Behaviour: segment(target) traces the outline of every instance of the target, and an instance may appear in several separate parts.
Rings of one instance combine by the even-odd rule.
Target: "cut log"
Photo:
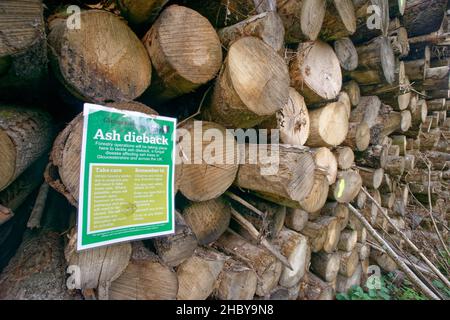
[[[146,248],[140,241],[133,243],[133,249],[130,261],[128,265],[120,277],[113,281],[109,289],[109,299],[114,300],[172,300],[176,299],[178,290],[178,281],[177,274],[167,266],[163,264],[157,256]]]
[[[357,232],[353,230],[346,229],[341,232],[338,244],[338,249],[339,249],[346,252],[351,252],[355,247],[357,243]]]
[[[425,77],[423,81],[418,83],[418,88],[421,90],[444,90],[449,88],[450,78],[450,66],[444,66],[442,67],[428,68],[425,72]]]
[[[269,46],[259,39],[254,37],[245,37],[234,42],[229,49],[227,57],[218,77],[209,103],[206,109],[202,110],[204,119],[220,123],[227,127],[242,128],[250,128],[260,123],[276,113],[287,103],[289,95],[289,76],[287,67],[282,58]]]
[[[346,170],[350,168],[353,165],[354,161],[354,153],[352,149],[348,147],[338,147],[333,150],[333,154],[334,154],[337,161],[338,167],[341,170]]]
[[[340,254],[336,252],[337,253],[330,253],[321,252],[317,253],[313,253],[311,257],[311,268],[313,272],[323,280],[329,282],[333,281],[336,279],[340,266]]]
[[[328,192],[329,188],[329,182],[326,176],[321,172],[316,172],[314,175],[314,183],[313,187],[310,192],[306,197],[306,198],[300,201],[299,202],[300,208],[304,210],[309,213],[313,213],[319,211],[324,205],[327,199]]]
[[[381,107],[381,103],[380,99],[376,96],[362,96],[358,105],[351,112],[349,121],[358,123],[359,122],[364,122],[371,128],[376,124],[379,111]]]
[[[277,0],[277,10],[283,21],[286,32],[285,41],[288,43],[297,43],[306,40],[316,40],[321,30],[326,11],[326,0]]]
[[[331,253],[335,251],[337,247],[339,240],[341,231],[338,217],[327,216],[323,216],[314,221],[320,225],[322,225],[325,230],[326,234],[325,240],[323,245],[322,250],[327,253]]]
[[[286,208],[286,217],[284,222],[285,226],[295,231],[300,232],[303,230],[305,226],[308,221],[309,213],[301,209]]]
[[[318,109],[312,110],[309,112],[310,120],[310,134],[308,139],[306,145],[313,147],[330,147],[340,145],[346,138],[348,131],[348,115],[346,106],[340,102],[333,102],[335,103],[330,103],[323,107]]]
[[[253,36],[259,38],[272,48],[277,52],[281,52],[284,47],[284,40],[285,32],[283,22],[280,17],[276,12],[263,12],[263,13],[250,17],[236,24],[220,29],[218,33],[221,42],[224,47],[228,49],[231,45],[233,43],[240,38],[247,36]]]
[[[197,246],[197,239],[191,228],[186,223],[183,217],[180,213],[176,212],[175,217],[175,233],[172,235],[158,237],[152,240],[153,245],[158,255],[166,265],[173,267],[177,266],[187,259],[192,256]]]
[[[351,71],[357,68],[358,64],[358,54],[355,47],[352,42],[349,38],[345,37],[346,38],[339,39],[334,42],[334,49],[337,56],[340,62],[342,68],[347,71]]]
[[[286,104],[282,108],[282,109],[268,119],[261,123],[257,128],[270,130],[273,129],[279,129],[279,134],[280,142],[284,144],[290,144],[296,146],[300,146],[304,145],[309,136],[310,128],[310,122],[308,110],[304,101],[304,98],[294,89],[290,87],[289,90],[289,98]]]
[[[52,120],[49,114],[43,111],[28,109],[22,109],[18,107],[9,105],[2,105],[0,108],[0,190],[4,189],[9,185],[36,160],[42,155],[49,150],[53,134]]]
[[[78,206],[79,186],[79,176],[81,160],[81,151],[83,123],[83,114],[78,114],[57,137],[53,144],[53,148],[50,155],[50,163],[47,172],[46,180],[53,188],[64,195],[73,206]],[[119,109],[134,111],[150,114],[158,114],[154,110],[140,103],[134,102],[126,102],[124,103],[114,103],[108,104],[108,106]]]
[[[125,243],[96,248],[77,252],[77,232],[74,227],[68,236],[69,239],[64,250],[64,254],[68,266],[74,265],[80,267],[80,287],[82,290],[91,289],[97,289],[99,299],[107,299],[110,285],[114,281],[123,273],[129,263],[132,252],[132,247],[130,243]]]
[[[41,0],[20,0],[15,2],[7,1],[3,1],[0,5],[0,30],[2,30],[2,40],[0,44],[0,94],[4,100],[7,98],[25,100],[35,103],[34,99],[42,100],[47,98],[46,95],[48,91],[47,80],[47,49],[44,16],[44,6]],[[22,94],[27,91],[26,95]]]
[[[274,242],[280,249],[281,253],[287,258],[292,268],[292,270],[284,266],[280,277],[279,284],[284,287],[292,287],[296,285],[304,275],[309,265],[311,252],[309,247],[308,240],[305,236],[289,229],[283,228]]]
[[[426,0],[414,0],[406,2],[405,12],[402,18],[403,25],[408,31],[408,36],[413,37],[429,34],[438,30],[441,26],[445,13],[447,1],[445,0],[434,0],[430,1]]]
[[[355,161],[357,165],[362,167],[377,168],[383,168],[385,167],[388,155],[388,149],[384,146],[378,145],[374,145],[376,146],[371,146],[366,150],[362,152],[355,153]]]
[[[360,263],[358,252],[356,249],[348,252],[340,251],[339,250],[340,258],[340,263],[339,274],[340,274],[346,277],[351,277],[359,265]]]
[[[387,255],[387,254],[377,250],[371,250],[370,255],[370,259],[375,263],[380,266],[383,271],[388,272],[392,272],[398,269],[397,265],[394,260]]]
[[[308,271],[307,273],[300,283],[300,294],[298,297],[299,300],[334,300],[334,290],[332,284],[324,281],[312,273]]]
[[[392,17],[399,16],[403,16],[405,11],[406,5],[407,0],[389,0],[389,6],[390,16]]]
[[[218,239],[221,235],[227,229],[230,222],[231,214],[229,205],[221,198],[196,203],[192,203],[183,210],[183,216],[186,222],[195,234],[199,244],[203,245],[208,244]]]
[[[153,103],[160,103],[192,91],[211,80],[219,70],[222,60],[222,54],[220,41],[214,29],[208,20],[195,11],[182,6],[172,5],[164,10],[142,40],[151,59],[153,67],[156,73],[150,89],[146,92],[145,99],[149,99]]]
[[[226,260],[226,261],[222,271],[219,275],[213,295],[216,298],[220,300],[253,300],[256,291],[257,281],[257,276],[255,272],[244,263],[234,259],[230,258]]]
[[[384,174],[384,170],[381,168],[376,169],[368,168],[358,167],[360,176],[361,176],[362,180],[364,186],[371,189],[378,189],[381,185],[383,178]]]
[[[240,165],[237,177],[235,181],[236,186],[253,191],[262,197],[277,203],[286,205],[290,207],[299,207],[299,201],[303,200],[309,195],[314,184],[314,174],[315,166],[313,158],[304,148],[298,148],[280,145],[278,151],[272,149],[270,157],[276,159],[278,165],[275,171],[267,167],[268,159],[260,158],[268,153],[269,145],[257,145],[247,144],[243,153],[246,159],[255,160],[250,154],[256,155],[258,148],[260,157],[259,163],[250,163],[246,162]]]
[[[261,296],[268,295],[276,286],[280,278],[283,269],[280,261],[279,261],[265,250],[250,243],[238,235],[227,230],[215,244],[219,249],[239,260],[241,260],[253,269],[256,273],[258,277],[256,295]]]
[[[326,43],[319,41],[307,41],[299,44],[296,54],[289,65],[291,81],[291,86],[303,95],[307,104],[317,103],[324,100],[336,99],[341,90],[342,86],[342,75],[338,58],[332,48]]]
[[[222,126],[211,122],[201,121],[188,121],[181,126],[178,130],[177,136],[180,152],[179,157],[182,164],[182,176],[179,186],[180,192],[187,198],[193,201],[205,201],[219,197],[228,189],[235,179],[238,170],[239,156],[237,145],[235,140],[233,134]]]
[[[409,53],[410,49],[409,43],[408,40],[408,36],[406,28],[402,27],[400,24],[393,26],[391,21],[392,30],[390,26],[390,28],[388,36],[389,36],[393,50],[395,55],[401,57],[407,57]],[[402,0],[405,1],[407,0]]]
[[[138,28],[143,28],[148,27],[149,24],[153,23],[156,19],[162,8],[169,0],[149,0],[151,1],[143,0],[118,0],[117,3],[119,9],[122,16],[124,16],[131,25]]]
[[[320,35],[322,39],[327,41],[339,39],[352,35],[356,30],[356,21],[355,8],[353,4],[352,0],[335,0],[328,4],[323,24]]]
[[[350,99],[351,105],[352,107],[356,107],[360,102],[361,95],[360,90],[360,88],[357,82],[353,80],[350,80],[344,84],[343,91],[345,91],[348,95]]]
[[[177,268],[178,284],[177,300],[205,300],[213,292],[215,284],[224,266],[226,256],[210,248],[205,248],[199,247],[196,251],[194,255],[184,262]]]
[[[342,231],[347,226],[349,219],[349,211],[346,205],[336,202],[329,202],[322,208],[321,213],[322,215],[334,217],[338,219],[339,230]]]
[[[319,252],[323,247],[327,234],[326,230],[323,225],[313,222],[307,222],[302,230],[302,234],[308,237],[310,246],[312,252]]]
[[[358,249],[359,257],[360,261],[364,261],[369,258],[370,254],[370,246],[367,244],[357,243],[356,246],[357,251]]]
[[[51,56],[52,68],[56,75],[67,90],[78,99],[91,102],[120,101],[127,101],[135,99],[143,93],[150,84],[151,74],[151,63],[148,55],[143,45],[123,20],[111,13],[99,9],[80,12],[80,22],[83,27],[75,32],[67,28],[67,20],[59,18],[53,20],[50,26],[50,32],[48,38]]]
[[[349,76],[360,84],[367,85],[384,83],[393,84],[395,80],[395,59],[391,44],[387,37],[378,37],[369,42],[357,47],[359,62],[358,68],[356,70],[348,72]]]
[[[361,177],[357,171],[351,170],[343,171],[338,173],[338,178],[335,184],[331,186],[329,194],[329,198],[334,200],[340,203],[349,203],[355,199],[359,192],[362,185],[362,181]]]
[[[350,122],[348,132],[346,138],[342,143],[343,146],[348,146],[354,150],[363,151],[367,149],[369,145],[370,141],[370,129],[366,122]]]
[[[319,148],[313,150],[313,154],[315,163],[317,167],[325,171],[327,180],[330,185],[336,181],[337,171],[337,162],[336,158],[332,152],[327,148],[323,147]]]

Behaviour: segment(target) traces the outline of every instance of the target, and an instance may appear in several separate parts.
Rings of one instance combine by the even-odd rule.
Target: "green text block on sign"
[[[176,123],[175,119],[148,115],[129,111],[124,111],[85,103],[84,112],[84,122],[80,182],[80,196],[78,226],[78,249],[82,250],[108,244],[174,233],[174,205],[173,192],[174,170],[174,142]]]

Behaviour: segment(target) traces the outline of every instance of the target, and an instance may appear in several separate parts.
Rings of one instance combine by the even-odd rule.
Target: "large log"
[[[342,84],[342,75],[339,61],[333,49],[326,43],[319,41],[307,41],[299,44],[297,51],[289,66],[290,70],[291,86],[302,94],[307,104],[316,103],[325,100],[336,99],[341,90]]]
[[[109,295],[108,299],[113,300],[172,300],[176,299],[178,290],[178,281],[177,274],[170,268],[161,262],[159,258],[145,247],[140,241],[133,243],[133,249],[130,261],[123,273],[115,280],[111,284],[109,291]]]
[[[0,190],[4,189],[9,185],[36,160],[42,155],[49,150],[53,134],[52,119],[48,113],[35,109],[24,109],[16,106],[8,105],[0,105]]]
[[[286,65],[281,57],[269,46],[259,39],[254,37],[245,37],[234,42],[228,50],[228,54],[214,87],[213,92],[207,107],[202,111],[204,119],[220,123],[227,127],[248,128],[255,126],[273,115],[287,103],[289,95],[289,75]]]
[[[79,176],[81,160],[81,150],[83,130],[83,117],[82,113],[73,119],[57,137],[54,142],[50,157],[50,162],[46,174],[46,180],[53,188],[64,195],[73,206],[78,206],[79,186]],[[140,103],[134,102],[126,102],[122,103],[112,103],[107,105],[114,108],[140,112],[148,114],[158,114],[154,110]]]
[[[178,130],[179,152],[180,159],[182,163],[182,172],[181,179],[179,183],[179,191],[187,198],[193,201],[205,201],[216,198],[225,192],[233,182],[237,174],[239,161],[239,155],[236,143],[233,134],[222,126],[215,123],[204,121],[188,121],[180,126]]]
[[[224,47],[228,49],[232,44],[240,38],[247,36],[253,36],[259,38],[272,48],[277,52],[281,52],[284,47],[284,38],[285,32],[282,20],[276,12],[270,11],[272,12],[264,12],[260,14],[252,16],[236,24],[220,29],[218,33],[221,42]]]
[[[210,248],[199,247],[196,251],[194,255],[184,262],[177,268],[178,284],[178,288],[177,299],[182,300],[205,300],[212,294],[216,282],[222,270],[227,257],[224,255]]]
[[[261,159],[261,155],[266,153],[269,149],[269,145],[257,145],[247,144],[245,147],[245,159],[251,159],[250,154],[255,155],[259,150],[260,158],[259,163],[250,163],[246,162],[240,165],[237,177],[235,181],[236,186],[244,189],[248,189],[269,200],[292,207],[299,207],[299,202],[305,199],[312,190],[314,182],[314,174],[315,166],[313,158],[306,149],[280,145],[278,151],[272,149],[270,156],[277,166],[276,168],[267,168],[267,159]]]
[[[322,26],[326,11],[326,0],[277,0],[277,8],[283,22],[286,32],[285,41],[288,43],[297,43],[306,40],[316,40],[318,36]]]
[[[45,28],[44,15],[44,6],[41,0],[24,0],[14,1],[8,0],[0,2],[0,29],[2,32],[2,40],[0,43],[0,93],[3,98],[11,98],[28,100],[39,99],[46,99],[47,87],[47,52]],[[22,93],[27,90],[26,96]]]
[[[258,128],[270,130],[273,129],[279,129],[279,134],[280,142],[284,144],[290,144],[300,146],[304,145],[309,136],[310,128],[310,122],[308,110],[303,98],[294,88],[290,87],[289,90],[289,98],[286,104],[282,108],[282,109],[268,119],[261,123]]]
[[[80,12],[80,22],[82,27],[76,31],[67,28],[67,20],[58,17],[50,22],[48,39],[51,56],[52,69],[57,77],[66,89],[78,99],[91,102],[120,101],[133,100],[142,94],[150,84],[151,74],[151,62],[144,46],[123,20],[111,13],[100,10],[90,10]]]
[[[149,89],[146,93],[144,99],[148,99],[154,103],[160,103],[192,91],[211,80],[219,70],[222,62],[222,52],[219,38],[213,27],[205,18],[195,11],[182,6],[172,5],[164,10],[142,40],[149,54],[155,72],[153,81]]]
[[[326,105],[326,106],[309,111],[310,121],[310,134],[306,144],[311,147],[330,147],[340,145],[346,138],[348,131],[348,111],[346,105],[340,102],[334,102]]]
[[[175,219],[175,234],[155,238],[152,242],[156,252],[163,262],[169,266],[173,267],[177,266],[193,255],[198,243],[197,239],[191,228],[186,223],[183,217],[180,213],[176,212]]]
[[[192,203],[183,210],[183,216],[186,222],[195,234],[199,244],[203,245],[208,244],[218,239],[229,226],[231,215],[230,206],[221,198],[214,199],[202,202]]]
[[[215,243],[216,246],[227,254],[234,256],[236,259],[241,260],[251,267],[256,273],[258,277],[256,295],[261,296],[268,295],[277,284],[280,278],[283,269],[281,262],[265,250],[248,242],[243,238],[236,234],[230,231],[226,231]]]
[[[413,37],[429,34],[438,30],[441,26],[445,13],[447,1],[445,0],[410,0],[406,2],[405,12],[402,18],[403,26],[408,30],[408,36]]]

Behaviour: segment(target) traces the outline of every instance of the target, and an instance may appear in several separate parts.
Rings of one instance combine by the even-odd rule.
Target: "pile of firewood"
[[[193,0],[75,1],[81,8],[79,14],[68,1],[5,0],[0,3],[0,257],[0,299],[328,299],[355,286],[365,286],[371,264],[378,264],[384,271],[405,270],[404,264],[435,278],[436,251],[447,251],[450,168],[449,74],[447,0],[219,0],[199,1]],[[174,235],[76,252],[76,209],[78,205],[80,156],[83,118],[80,113],[83,101],[117,108],[178,117],[180,132],[194,132],[195,122],[202,119],[201,130],[218,129],[235,151],[244,144],[246,160],[255,145],[240,141],[227,129],[279,130],[280,143],[275,152],[268,143],[257,145],[280,160],[276,174],[264,174],[265,163],[249,163],[235,158],[234,164],[184,163],[176,167],[176,231]],[[66,287],[74,266],[78,267],[81,281],[76,291]],[[419,252],[430,258],[426,264],[413,256]],[[205,135],[202,141],[191,141],[206,146],[211,142]],[[419,238],[417,251],[407,249]],[[189,139],[189,135],[178,135],[178,141]],[[191,159],[202,155],[182,154]],[[227,157],[228,148],[218,156]],[[386,250],[386,242],[395,250]]]

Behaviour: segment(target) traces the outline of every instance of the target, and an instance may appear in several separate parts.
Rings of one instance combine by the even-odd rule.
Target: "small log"
[[[224,266],[226,256],[210,248],[199,247],[196,251],[194,255],[184,262],[177,268],[178,284],[177,300],[205,300],[212,294],[216,282]]]
[[[346,139],[342,143],[342,145],[350,147],[354,150],[363,151],[367,149],[369,145],[370,141],[370,129],[366,122],[349,122],[349,127]]]
[[[238,260],[241,260],[252,268],[256,273],[258,277],[256,295],[261,296],[268,295],[276,286],[280,278],[282,271],[282,264],[272,255],[265,250],[248,242],[240,236],[227,230],[215,243],[218,248],[227,254],[231,255]]]
[[[130,261],[128,265],[120,277],[113,281],[109,289],[109,299],[114,300],[176,300],[178,289],[178,281],[177,274],[167,266],[163,264],[157,256],[146,248],[140,241],[133,243],[133,249]]]
[[[307,197],[314,185],[314,174],[315,166],[313,158],[304,148],[298,148],[280,145],[278,151],[272,149],[270,157],[279,161],[277,168],[275,172],[260,160],[258,163],[244,163],[240,165],[239,171],[234,184],[240,188],[252,190],[260,196],[274,202],[292,207],[299,207],[299,201],[303,200]],[[248,154],[256,154],[259,148],[260,159],[262,154],[267,154],[268,145],[257,145],[247,144],[243,153],[246,159],[254,159]],[[267,160],[263,159],[264,163]]]
[[[352,0],[335,0],[327,6],[327,8],[320,36],[327,41],[334,40],[346,37],[352,35],[356,30],[356,21],[355,8]]]
[[[362,181],[361,177],[358,172],[351,170],[343,171],[338,173],[338,178],[335,184],[331,186],[329,194],[329,198],[334,200],[340,203],[349,203],[355,199],[360,190],[362,185]]]
[[[284,222],[285,226],[295,231],[300,232],[303,230],[306,225],[308,221],[309,213],[301,209],[286,208],[286,217]]]
[[[127,0],[118,0],[117,4],[121,14],[134,27],[138,29],[144,28],[155,21],[161,10],[164,5],[167,4],[168,0],[135,0],[131,1]]]
[[[362,270],[361,264],[358,264],[357,268],[356,269],[353,274],[349,277],[341,276],[343,275],[338,275],[336,281],[336,290],[337,292],[346,293],[350,290],[351,287],[356,286],[360,286],[361,282]]]
[[[151,241],[156,251],[156,252],[163,262],[169,266],[173,267],[177,266],[187,259],[192,256],[198,244],[197,239],[191,228],[187,225],[183,217],[180,213],[176,212],[175,215],[175,234],[155,238]]]
[[[208,244],[218,239],[225,231],[230,223],[231,213],[229,205],[221,198],[196,203],[192,203],[183,210],[183,217],[194,233],[200,245]]]
[[[337,248],[340,250],[347,252],[351,252],[356,247],[357,241],[357,231],[353,230],[346,229],[341,232]]]
[[[313,187],[308,195],[303,200],[299,201],[300,208],[304,210],[309,213],[313,213],[319,211],[324,205],[327,199],[328,192],[329,188],[329,184],[328,180],[324,174],[320,172],[316,172],[314,175],[314,183]]]
[[[338,167],[341,170],[346,170],[350,168],[353,164],[354,162],[354,153],[352,149],[348,147],[338,147],[334,149],[333,150],[333,154],[334,154],[337,161]]]
[[[378,145],[374,145],[376,146],[371,146],[366,150],[362,152],[355,153],[355,161],[358,166],[362,167],[377,168],[381,168],[385,167],[388,155],[388,149],[384,146]]]
[[[348,132],[348,115],[346,106],[340,102],[333,102],[335,103],[330,103],[325,106],[318,109],[312,110],[309,112],[310,120],[310,134],[306,144],[311,147],[331,147],[339,145],[345,140]]]
[[[319,252],[323,247],[327,234],[326,230],[323,225],[313,222],[307,222],[301,232],[303,235],[307,236],[309,240],[310,246],[312,252]]]
[[[223,46],[228,49],[231,45],[233,43],[240,38],[247,36],[253,36],[259,38],[272,48],[277,52],[281,52],[284,47],[284,42],[285,32],[283,22],[280,17],[276,12],[264,12],[257,15],[252,16],[236,24],[223,28],[218,31],[219,38]]]
[[[307,273],[300,283],[300,294],[298,297],[299,300],[334,300],[334,290],[332,284],[324,281],[312,273],[308,271]]]
[[[207,106],[202,112],[204,119],[220,123],[227,127],[242,128],[250,128],[260,123],[276,113],[287,103],[289,95],[289,76],[287,67],[282,58],[269,46],[259,39],[254,37],[244,37],[233,43],[229,49],[227,57],[216,82],[210,101]]]
[[[304,275],[308,267],[310,260],[310,250],[307,238],[301,234],[286,228],[283,228],[274,242],[280,249],[281,253],[287,258],[292,268],[283,267],[279,282],[280,285],[288,288],[296,285]]]
[[[380,99],[376,96],[362,96],[358,105],[351,112],[349,120],[351,122],[357,122],[355,123],[365,122],[370,128],[374,126],[377,122],[377,118],[381,107],[381,103]]]
[[[339,61],[333,49],[326,43],[319,41],[310,41],[300,43],[295,56],[290,63],[289,67],[290,71],[291,85],[304,97],[307,104],[317,103],[324,100],[336,99],[341,90],[342,86],[342,75]]]
[[[308,110],[304,101],[304,98],[294,89],[290,87],[289,90],[289,98],[286,104],[282,108],[282,109],[268,119],[259,124],[258,128],[267,130],[278,129],[279,131],[280,142],[284,144],[288,144],[300,146],[304,145],[309,136],[310,128],[310,122]]]
[[[311,257],[311,270],[318,276],[323,280],[329,282],[334,281],[337,277],[340,266],[340,254],[336,252],[332,253],[318,252],[320,253],[313,253]]]
[[[223,300],[253,300],[256,291],[257,281],[257,276],[255,272],[244,263],[229,257],[225,263],[221,273],[219,275],[213,295],[216,299]]]
[[[358,167],[360,176],[361,176],[362,180],[364,186],[371,189],[377,189],[381,186],[384,174],[384,169],[380,168],[376,169],[368,168]]]
[[[339,251],[340,257],[340,263],[339,274],[340,274],[346,277],[351,277],[359,265],[360,263],[359,254],[358,256],[358,252],[355,248],[355,250],[349,251],[350,252]]]
[[[351,71],[357,68],[358,64],[358,54],[354,45],[352,41],[347,37],[339,39],[334,42],[334,49],[339,60],[342,68],[347,71]]]
[[[203,121],[188,121],[182,125],[178,130],[178,140],[180,161],[182,162],[182,175],[179,184],[179,191],[187,198],[192,201],[205,201],[216,198],[223,194],[232,184],[236,176],[239,165],[239,155],[236,142],[232,133],[219,124]],[[222,143],[215,144],[212,142],[213,138],[220,141]]]
[[[331,253],[335,251],[337,247],[339,240],[341,231],[338,217],[327,216],[323,216],[314,221],[318,224],[322,225],[325,230],[326,234],[325,240],[323,245],[322,250],[327,253]]]
[[[337,162],[336,158],[332,152],[327,148],[323,147],[319,148],[313,150],[313,154],[315,163],[318,168],[325,170],[327,179],[329,184],[333,184],[336,180],[337,174]]]
[[[277,10],[283,21],[286,32],[285,41],[288,43],[297,43],[306,40],[316,40],[322,27],[323,21],[326,11],[326,0],[277,0]]]
[[[344,230],[348,223],[349,217],[349,211],[346,205],[336,202],[328,202],[322,209],[320,213],[323,215],[337,218],[340,231]]]
[[[353,80],[347,81],[349,82],[344,83],[343,89],[348,95],[350,99],[351,105],[352,107],[356,107],[360,102],[361,95],[360,90],[360,88],[357,82]]]
[[[389,18],[389,9],[388,0],[357,0],[353,1],[356,9],[357,26],[355,34],[351,38],[356,43],[360,43],[365,42],[377,36],[387,36],[389,28],[390,19]]]

